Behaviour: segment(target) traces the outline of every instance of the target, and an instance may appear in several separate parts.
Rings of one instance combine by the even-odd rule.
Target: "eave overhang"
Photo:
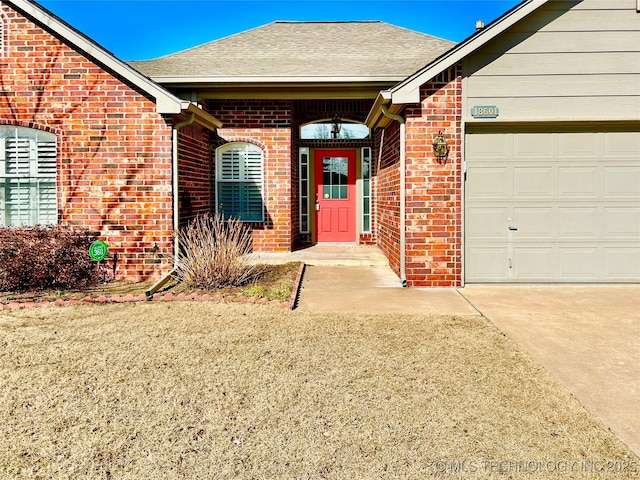
[[[194,113],[194,122],[206,129],[213,131],[217,128],[222,128],[222,122],[212,115],[202,109],[195,104],[191,102],[182,102],[182,111],[188,113]]]
[[[182,97],[197,101],[204,99],[248,99],[261,100],[265,99],[278,100],[331,99],[374,99],[381,90],[390,88],[405,77],[395,76],[358,77],[296,77],[288,76],[276,77],[270,76],[258,77],[254,76],[234,77],[177,77],[157,76],[152,79]]]
[[[366,122],[369,127],[384,126],[388,121],[384,116],[381,106],[385,105],[389,106],[389,111],[400,110],[395,106],[409,104],[416,104],[420,102],[420,87],[500,35],[506,30],[532,13],[551,0],[525,0],[488,25],[483,29],[475,33],[438,58],[428,64],[422,69],[402,81],[388,90],[381,92],[367,118]]]
[[[3,0],[3,2],[24,16],[30,19],[71,47],[75,49],[92,61],[111,73],[122,78],[155,100],[157,114],[178,114],[191,107],[181,99],[173,95],[163,87],[117,58],[111,53],[73,27],[38,4],[29,0]],[[211,118],[203,119],[202,122],[211,123],[212,116]]]

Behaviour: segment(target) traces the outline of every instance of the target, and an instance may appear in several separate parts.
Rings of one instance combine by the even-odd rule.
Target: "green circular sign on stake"
[[[90,245],[89,250],[89,255],[91,259],[98,262],[103,260],[107,257],[108,249],[107,243],[101,240],[96,240]]]

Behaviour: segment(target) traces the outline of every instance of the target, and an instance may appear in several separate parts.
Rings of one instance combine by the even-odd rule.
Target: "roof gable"
[[[389,90],[392,103],[416,103],[420,101],[420,87],[433,78],[483,46],[501,34],[506,30],[551,0],[525,0],[504,14],[496,20],[457,45],[437,59],[433,61]]]
[[[444,71],[489,42],[513,25],[544,5],[550,0],[525,0],[488,25],[457,45],[452,49],[417,72],[390,89],[392,103],[416,103],[420,101],[420,87],[440,73]]]
[[[35,22],[43,28],[53,34],[88,58],[134,85],[155,99],[157,112],[161,114],[177,114],[189,108],[188,102],[184,102],[156,83],[117,58],[95,42],[47,10],[31,0],[3,0],[3,2],[24,16]]]
[[[278,21],[180,52],[148,61],[131,62],[131,65],[158,81],[177,82],[181,79],[185,81],[238,81],[261,78],[273,81],[299,79],[337,81],[341,79],[375,80],[396,82],[413,73],[427,61],[435,58],[452,47],[455,43],[378,21],[350,22],[292,22]]]
[[[547,3],[552,0],[525,0],[485,27],[472,35],[390,89],[380,92],[365,122],[371,128],[378,126],[384,126],[390,119],[383,114],[384,106],[420,103],[420,87],[500,35],[516,23],[523,19]],[[393,111],[398,111],[397,107]]]

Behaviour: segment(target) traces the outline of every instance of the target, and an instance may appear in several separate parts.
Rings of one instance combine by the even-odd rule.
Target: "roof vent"
[[[478,20],[475,25],[476,31],[479,31],[484,29],[485,28],[485,24],[482,20]]]

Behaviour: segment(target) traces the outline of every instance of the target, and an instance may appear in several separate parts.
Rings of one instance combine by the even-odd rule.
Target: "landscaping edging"
[[[278,306],[293,310],[298,300],[305,264],[301,263],[297,277],[289,301],[285,302],[263,298],[226,295],[217,294],[213,295],[207,294],[181,294],[155,294],[148,298],[144,293],[137,295],[120,295],[92,297],[88,296],[81,299],[58,299],[54,301],[46,300],[37,301],[33,300],[20,302],[14,301],[4,304],[0,302],[0,310],[13,310],[38,307],[59,306],[69,306],[85,304],[108,304],[157,301],[155,302],[178,301],[210,301],[232,303],[241,303]]]

